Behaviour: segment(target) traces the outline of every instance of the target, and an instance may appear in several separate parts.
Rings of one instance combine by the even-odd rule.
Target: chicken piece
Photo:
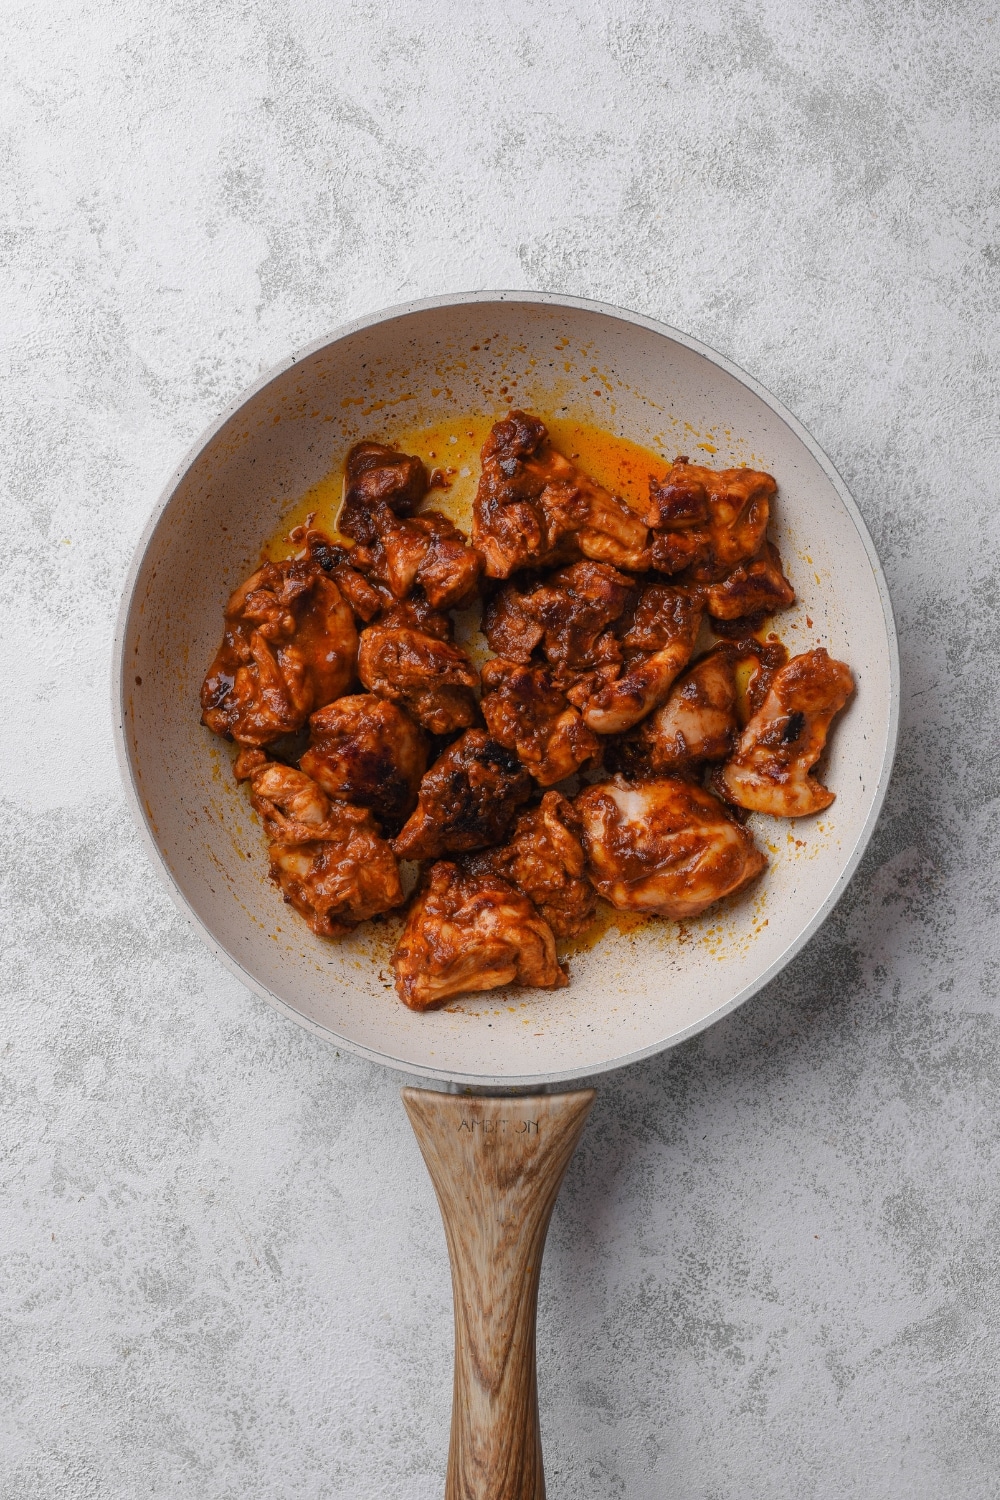
[[[718,773],[718,787],[729,800],[741,807],[778,816],[799,817],[823,811],[836,797],[811,772],[823,750],[831,721],[849,700],[855,687],[849,666],[830,657],[825,649],[819,648],[792,658],[775,673],[763,703],[747,724],[733,756]]]
[[[704,789],[685,780],[667,777],[631,782],[618,778],[588,788],[575,799],[590,876],[600,894],[621,910],[633,910],[680,920],[696,916],[717,900],[742,888],[765,868],[766,858],[754,845],[749,832],[730,818],[723,804]]]
[[[706,558],[709,552],[711,512],[706,487],[699,476],[710,471],[691,465],[685,455],[677,459],[666,477],[661,481],[650,478],[650,503],[645,518],[651,529],[651,566],[660,572],[673,575]]]
[[[396,599],[405,599],[418,585],[432,607],[438,609],[463,607],[474,601],[483,560],[469,545],[463,533],[442,513],[431,511],[399,520],[384,510],[378,521],[380,531],[375,543],[355,547],[351,563],[374,583],[384,585]]]
[[[543,666],[531,666],[495,657],[484,665],[482,676],[484,695],[481,701],[481,710],[490,733],[506,749],[515,751],[520,761],[540,785],[549,786],[571,775],[600,754],[599,742],[556,684],[551,670]]]
[[[313,560],[298,558],[265,563],[230,597],[225,610],[225,636],[201,688],[202,722],[215,732],[246,746],[263,746],[302,727],[310,713],[342,694],[354,678],[358,639],[352,610],[335,582]]]
[[[532,788],[531,779],[513,754],[481,729],[469,729],[447,749],[421,778],[417,807],[392,845],[399,858],[419,860],[476,849],[503,841],[518,808],[527,800]]]
[[[708,528],[678,531],[653,531],[650,552],[650,565],[653,570],[668,576],[678,575],[707,557],[709,549]]]
[[[496,655],[512,661],[527,663],[544,637],[544,628],[531,612],[529,591],[510,581],[485,601],[481,629],[491,649]]]
[[[548,660],[555,665],[574,668],[586,668],[622,659],[614,637],[607,629],[623,615],[634,593],[634,580],[612,567],[598,562],[584,561],[557,571],[529,596],[531,612],[544,629],[542,648]]]
[[[358,673],[364,686],[379,697],[401,705],[425,728],[434,734],[446,734],[475,723],[479,713],[473,690],[478,684],[479,676],[466,653],[457,645],[412,625],[379,622],[362,632],[358,655]]]
[[[765,541],[758,555],[750,561],[739,565],[724,579],[704,590],[707,613],[714,619],[729,621],[753,616],[770,614],[789,606],[795,601],[795,591],[783,572],[780,555],[775,545]]]
[[[584,724],[600,735],[626,731],[665,701],[673,682],[691,658],[700,626],[702,610],[699,595],[688,590],[655,584],[640,591],[630,613],[616,628],[627,665],[618,677],[591,690],[583,709]]]
[[[639,653],[648,654],[663,649],[674,641],[680,632],[685,633],[695,621],[700,624],[702,606],[699,593],[683,587],[656,582],[632,590],[626,608],[613,628],[627,659]]]
[[[520,812],[509,844],[469,855],[462,860],[463,869],[472,874],[496,873],[530,898],[558,938],[577,935],[592,923],[596,908],[596,892],[585,874],[586,859],[579,838],[579,822],[570,803],[556,791],[547,792],[539,806]]]
[[[251,802],[262,821],[269,841],[270,877],[281,888],[285,901],[294,907],[318,936],[340,937],[360,922],[400,905],[404,900],[397,864],[388,843],[379,836],[370,811],[330,800],[311,777],[294,768],[267,761],[260,751],[243,751],[237,762],[237,778],[251,781]]]
[[[402,709],[371,694],[344,696],[315,713],[310,720],[311,742],[300,761],[301,770],[314,779],[328,796],[372,809],[377,818],[397,829],[415,808],[420,780],[427,766],[427,743],[423,733]]]
[[[706,761],[723,760],[731,753],[739,731],[736,707],[737,695],[734,663],[729,651],[716,649],[704,656],[675,682],[665,703],[638,727],[629,738],[618,747],[618,759],[623,769],[657,775],[682,773]]]
[[[507,881],[493,874],[473,875],[462,873],[455,864],[443,861],[433,864],[425,885],[415,901],[391,961],[400,998],[411,1009],[422,1011],[460,994],[487,990],[514,983],[545,988],[563,987],[569,981],[558,961],[553,932],[528,898],[518,893]]]
[[[355,541],[367,545],[374,544],[393,515],[404,516],[412,513],[428,492],[428,474],[420,458],[402,453],[375,441],[364,441],[351,448],[345,464],[345,495],[337,523],[338,530]]]
[[[242,748],[232,769],[237,783],[249,781],[252,798],[258,795],[262,799],[261,807],[254,807],[265,821],[265,829],[269,836],[276,836],[284,818],[299,824],[317,825],[323,823],[329,811],[329,799],[311,778],[297,769],[270,759],[264,751],[254,748]]]
[[[495,424],[481,452],[482,473],[474,504],[472,544],[484,557],[487,577],[508,578],[516,569],[545,567],[581,556],[635,570],[648,566],[648,529],[639,515],[596,483],[552,447],[543,422],[517,409]]]
[[[743,468],[718,471],[690,463],[686,456],[679,456],[663,481],[650,481],[650,504],[644,519],[652,529],[651,565],[660,572],[673,574],[685,569],[694,582],[715,582],[724,578],[739,564],[755,556],[763,543],[769,517],[769,504],[778,487],[771,475]]]
[[[381,591],[351,565],[352,549],[342,546],[318,529],[309,529],[306,533],[304,555],[315,561],[327,575],[332,577],[352,608],[356,618],[364,623],[370,623],[386,606],[389,593]]]
[[[535,640],[553,666],[591,667],[609,660],[621,661],[621,653],[608,627],[621,616],[634,592],[634,579],[603,562],[577,562],[560,569],[521,595],[509,587],[502,589],[483,621],[487,639],[502,656],[501,643],[505,636],[529,642],[527,622],[531,621],[537,633]],[[529,660],[522,656],[513,660]]]
[[[584,560],[554,572],[545,582],[526,589],[509,583],[487,603],[482,627],[493,650],[506,660],[527,663],[539,645],[553,669],[551,685],[564,695],[569,706],[581,710],[601,688],[621,675],[622,647],[612,628],[635,593],[635,581],[608,565]]]
[[[385,628],[404,628],[418,630],[440,641],[452,642],[453,622],[447,614],[431,607],[427,600],[418,594],[402,601],[390,600],[376,623]]]

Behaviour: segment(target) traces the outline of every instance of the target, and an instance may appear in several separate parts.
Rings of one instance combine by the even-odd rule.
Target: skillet
[[[213,424],[177,468],[139,542],[126,583],[116,637],[114,689],[117,752],[131,806],[148,849],[175,902],[225,965],[285,1015],[341,1046],[425,1081],[403,1095],[439,1197],[451,1254],[456,1323],[455,1399],[446,1494],[453,1500],[521,1500],[544,1495],[534,1378],[534,1310],[545,1231],[558,1188],[593,1098],[592,1089],[556,1090],[677,1045],[749,999],[808,941],[843,893],[871,835],[888,785],[898,729],[899,667],[891,607],[882,569],[861,515],[830,462],[793,416],[751,378],[697,341],[638,314],[553,294],[491,291],[412,302],[354,321],[269,371]],[[819,819],[759,821],[757,836],[772,861],[759,886],[684,926],[654,921],[573,953],[570,987],[556,992],[490,992],[424,1015],[396,1002],[387,963],[395,934],[374,923],[335,945],[314,936],[277,898],[267,879],[262,838],[231,775],[229,750],[198,723],[198,691],[219,637],[224,602],[297,499],[339,466],[352,443],[477,413],[497,416],[513,405],[591,423],[666,454],[682,451],[720,468],[747,463],[775,474],[780,490],[771,529],[800,599],[777,627],[792,653],[822,644],[854,670],[858,691],[835,726],[823,776],[838,798]]]

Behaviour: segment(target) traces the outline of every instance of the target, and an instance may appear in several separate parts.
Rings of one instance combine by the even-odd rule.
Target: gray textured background
[[[850,483],[885,559],[902,635],[905,709],[898,770],[873,848],[833,920],[777,984],[699,1040],[606,1082],[553,1224],[542,1287],[540,1379],[552,1500],[782,1500],[1000,1496],[997,1384],[1000,1100],[996,709],[1000,28],[992,3],[527,3],[346,4],[341,0],[5,0],[0,100],[3,590],[9,696],[4,738],[0,1495],[5,1500],[261,1500],[440,1496],[450,1395],[450,1293],[437,1211],[391,1077],[299,1031],[248,994],[204,951],[158,888],[125,810],[112,754],[108,701],[111,630],[126,563],[165,476],[201,429],[259,370],[348,317],[409,296],[488,286],[551,288],[625,304],[684,328],[734,358],[786,401],[815,433]]]

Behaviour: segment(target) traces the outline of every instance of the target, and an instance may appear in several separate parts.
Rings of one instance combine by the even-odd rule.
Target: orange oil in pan
[[[387,442],[402,451],[421,457],[429,471],[440,470],[447,487],[431,489],[422,508],[441,511],[468,534],[471,528],[473,502],[480,477],[480,452],[494,422],[505,413],[449,418],[431,426],[385,430],[374,422],[368,438]],[[555,448],[574,461],[600,485],[620,496],[634,509],[644,510],[648,502],[650,478],[662,479],[673,459],[601,428],[569,418],[550,418],[542,414]],[[339,454],[331,472],[305,493],[284,516],[278,533],[265,544],[264,555],[276,560],[292,554],[301,544],[287,540],[290,532],[315,512],[314,525],[329,534],[336,534],[335,520],[343,497],[343,465],[346,453]]]

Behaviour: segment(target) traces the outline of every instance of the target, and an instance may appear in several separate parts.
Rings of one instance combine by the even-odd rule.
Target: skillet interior
[[[444,299],[394,310],[311,349],[263,381],[203,438],[171,484],[137,551],[119,625],[116,685],[119,754],[138,820],[176,898],[211,945],[244,980],[294,1019],[363,1054],[411,1072],[473,1085],[527,1085],[594,1074],[662,1049],[701,1029],[751,995],[800,947],[841,893],[872,831],[895,746],[898,667],[889,599],[870,539],[841,482],[808,436],[765,392],[702,347],[648,320],[572,300],[513,293]],[[716,467],[748,462],[776,474],[780,491],[773,530],[801,602],[777,627],[793,652],[821,643],[853,667],[859,691],[836,727],[825,777],[838,799],[818,820],[752,820],[772,863],[759,885],[684,926],[655,921],[627,934],[612,928],[596,946],[571,958],[571,985],[559,993],[496,991],[427,1015],[413,1014],[396,1001],[387,964],[396,928],[370,925],[336,945],[314,937],[268,883],[262,834],[231,774],[229,750],[198,723],[198,688],[220,635],[223,603],[295,500],[340,462],[350,444],[473,410],[498,414],[513,404],[596,423],[672,456],[711,443]]]

